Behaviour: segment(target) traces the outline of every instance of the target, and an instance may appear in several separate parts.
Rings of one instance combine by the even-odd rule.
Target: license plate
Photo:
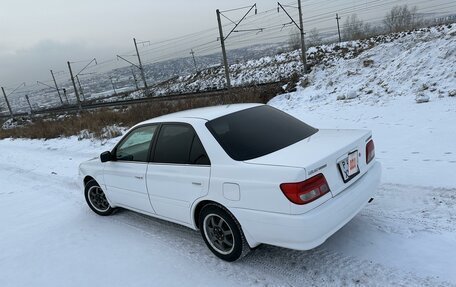
[[[343,178],[344,182],[347,182],[354,177],[359,173],[358,160],[358,152],[357,150],[347,154],[349,155],[338,163],[339,167],[339,169]]]

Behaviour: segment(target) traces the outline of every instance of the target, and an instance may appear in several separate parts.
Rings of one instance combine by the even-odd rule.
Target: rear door
[[[191,125],[180,123],[173,123],[171,124],[163,124],[160,129],[159,134],[153,152],[152,160],[148,165],[146,179],[149,196],[154,209],[158,215],[181,222],[187,223],[191,223],[191,205],[196,199],[205,195],[208,191],[210,172],[210,161],[199,138]]]
[[[145,179],[149,157],[151,144],[158,126],[156,125],[149,125],[135,128],[125,137],[121,141],[114,150],[115,161],[105,162],[104,175],[104,179],[106,186],[108,198],[112,203],[145,212],[154,213],[149,200],[146,185],[146,179]]]

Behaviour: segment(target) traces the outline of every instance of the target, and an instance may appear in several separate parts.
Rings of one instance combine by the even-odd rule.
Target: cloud
[[[67,61],[74,61],[90,59],[99,55],[111,55],[113,51],[105,51],[95,48],[91,48],[86,45],[79,43],[62,43],[51,40],[43,40],[30,48],[17,50],[13,52],[8,52],[8,50],[0,47],[0,51],[4,51],[0,55],[0,84],[6,86],[21,82],[31,82],[33,83],[37,81],[49,80],[51,76],[49,70],[52,69],[56,71],[61,70],[68,71]]]

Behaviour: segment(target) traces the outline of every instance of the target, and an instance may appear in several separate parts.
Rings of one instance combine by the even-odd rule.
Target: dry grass
[[[144,104],[140,104],[114,109],[100,109],[62,116],[55,115],[51,117],[43,118],[32,118],[31,123],[11,129],[0,129],[0,138],[17,138],[48,139],[60,137],[66,137],[80,134],[81,131],[86,130],[100,138],[103,133],[103,128],[114,125],[125,127],[129,127],[137,123],[151,118],[170,113],[183,110],[201,107],[225,104],[244,103],[254,102],[259,103],[265,103],[280,91],[276,88],[271,88],[263,89],[256,87],[252,87],[221,94],[207,95],[203,97],[193,97],[185,99],[173,100],[163,100]]]

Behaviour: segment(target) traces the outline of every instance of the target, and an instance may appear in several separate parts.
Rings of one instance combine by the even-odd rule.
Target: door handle
[[[200,182],[192,182],[192,185],[200,186],[203,184]]]
[[[145,177],[140,176],[133,176],[137,179],[141,180]]]

